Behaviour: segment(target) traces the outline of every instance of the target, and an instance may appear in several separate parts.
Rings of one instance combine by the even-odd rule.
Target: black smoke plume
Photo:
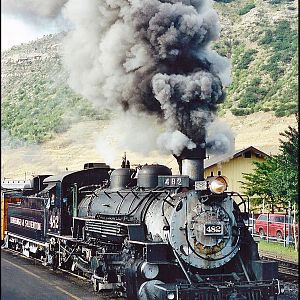
[[[79,92],[100,105],[123,110],[142,117],[144,113],[155,117],[166,124],[166,132],[158,139],[159,147],[178,155],[185,147],[192,148],[197,144],[205,142],[209,125],[214,121],[217,104],[224,100],[224,86],[229,83],[230,68],[228,61],[210,49],[210,43],[219,37],[220,28],[217,14],[212,7],[212,2],[207,0],[129,0],[83,1],[69,0],[66,6],[65,15],[75,26],[65,42],[65,62],[70,74],[70,85]],[[210,145],[218,145],[211,136]]]

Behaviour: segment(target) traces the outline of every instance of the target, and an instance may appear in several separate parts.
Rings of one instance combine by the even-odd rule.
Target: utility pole
[[[298,239],[297,241],[298,237],[296,235],[296,205],[294,202],[293,209],[293,230],[294,240],[295,250],[299,249],[298,248]]]
[[[288,238],[287,242],[288,246],[290,244],[291,238],[290,221],[291,223],[291,204],[289,200],[288,202],[288,235],[287,240]]]

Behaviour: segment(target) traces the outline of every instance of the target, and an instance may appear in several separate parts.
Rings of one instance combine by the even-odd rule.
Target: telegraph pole
[[[289,246],[291,239],[290,233],[291,234],[290,230],[291,214],[291,203],[292,202],[288,201],[288,236],[287,240],[288,238],[287,243]]]

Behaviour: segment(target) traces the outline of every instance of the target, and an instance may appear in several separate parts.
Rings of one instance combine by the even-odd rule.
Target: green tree
[[[251,197],[256,197],[256,200],[254,204],[261,204],[265,200],[265,205],[269,207],[272,212],[278,207],[282,206],[287,207],[289,201],[293,206],[294,202],[298,207],[298,160],[299,148],[298,144],[299,136],[298,129],[290,127],[280,135],[286,139],[280,141],[280,153],[262,162],[254,162],[255,167],[253,173],[245,173],[243,177],[246,180],[241,182],[242,186],[245,190],[247,195]]]
[[[274,188],[274,193],[284,198],[286,202],[290,201],[293,205],[295,202],[297,206],[298,202],[298,171],[299,139],[299,133],[297,129],[290,126],[282,134],[279,134],[285,138],[284,140],[280,139],[280,148],[281,154],[277,158],[279,164],[278,173],[279,173],[277,178],[278,184]]]
[[[275,158],[270,158],[262,162],[253,162],[255,166],[253,173],[245,173],[243,177],[246,181],[242,181],[242,187],[246,190],[246,194],[253,199],[254,205],[261,205],[264,201],[265,206],[270,208],[273,213],[278,203],[282,200],[278,198],[278,194],[274,193],[272,186],[272,184],[275,180],[278,168],[278,162]]]

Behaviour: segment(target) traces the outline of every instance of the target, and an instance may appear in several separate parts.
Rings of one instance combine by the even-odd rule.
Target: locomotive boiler
[[[259,259],[257,246],[244,223],[248,216],[246,200],[236,193],[227,191],[226,177],[220,176],[204,178],[204,169],[205,149],[199,146],[192,150],[186,149],[177,159],[180,165],[181,175],[173,175],[167,166],[155,164],[141,166],[135,169],[131,168],[128,160],[124,159],[121,168],[112,170],[106,164],[94,165],[86,165],[84,170],[46,178],[44,182],[48,186],[34,197],[35,201],[40,203],[40,209],[45,220],[43,228],[44,232],[38,240],[20,233],[16,219],[26,219],[26,214],[16,215],[13,209],[9,212],[8,229],[6,236],[6,247],[18,248],[41,258],[45,264],[51,264],[54,268],[59,267],[89,277],[96,291],[114,290],[118,295],[132,299],[266,299],[277,296],[281,291],[277,276],[277,266],[275,262],[264,262]]]

